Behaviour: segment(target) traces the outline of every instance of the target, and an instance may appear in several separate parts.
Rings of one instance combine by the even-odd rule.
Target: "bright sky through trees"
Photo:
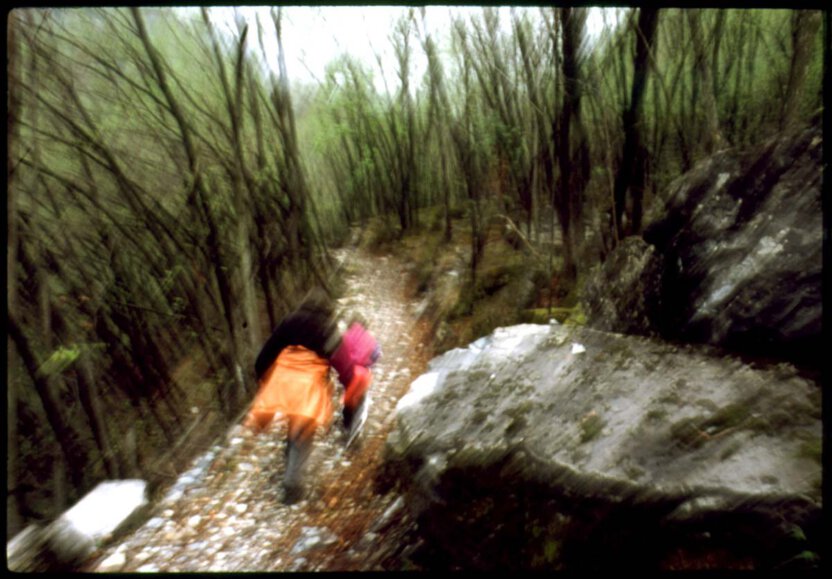
[[[379,73],[376,55],[381,57],[389,89],[395,90],[397,83],[390,35],[398,18],[407,14],[408,6],[292,6],[284,8],[283,42],[289,75],[294,80],[312,83],[323,79],[326,65],[344,51],[359,59],[374,70],[377,88],[381,93],[386,89]],[[270,6],[241,6],[237,7],[214,7],[210,9],[212,16],[234,29],[235,13],[254,23],[259,13],[261,22],[269,33],[268,39],[272,44],[270,65],[276,70],[276,44],[273,38],[273,25],[269,14]],[[426,30],[442,43],[446,42],[452,16],[459,15],[465,17],[480,12],[481,6],[424,6]],[[596,38],[604,25],[602,12],[605,12],[609,24],[617,21],[617,9],[591,8],[588,22],[589,38]],[[510,30],[511,10],[539,13],[540,7],[505,7],[499,7],[501,24],[506,31]],[[426,67],[422,50],[413,50],[413,71],[415,78],[420,78]],[[422,27],[421,7],[417,7],[416,19]],[[447,44],[441,44],[441,49],[448,50]]]

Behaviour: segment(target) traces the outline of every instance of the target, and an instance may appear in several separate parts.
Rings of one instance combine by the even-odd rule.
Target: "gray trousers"
[[[298,416],[290,416],[286,448],[286,467],[283,484],[284,488],[293,490],[302,488],[306,465],[312,449],[316,425],[313,420]]]

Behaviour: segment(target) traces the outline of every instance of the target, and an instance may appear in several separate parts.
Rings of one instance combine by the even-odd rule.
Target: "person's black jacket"
[[[255,364],[255,372],[258,381],[265,374],[285,347],[292,345],[301,346],[313,351],[323,358],[328,359],[332,353],[334,328],[331,318],[326,312],[302,308],[285,317],[267,340],[257,357]]]

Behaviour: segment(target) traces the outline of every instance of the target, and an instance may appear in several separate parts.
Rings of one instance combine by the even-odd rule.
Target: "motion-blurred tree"
[[[11,21],[9,204],[12,259],[9,264],[10,387],[9,432],[15,441],[30,435],[25,448],[13,447],[9,489],[22,488],[34,480],[54,478],[56,493],[39,487],[34,498],[14,493],[16,514],[34,500],[50,512],[59,511],[104,476],[131,475],[135,463],[151,481],[165,476],[189,426],[184,420],[192,406],[200,407],[202,429],[237,416],[255,387],[250,364],[265,330],[259,318],[259,301],[266,300],[272,322],[296,302],[310,285],[328,283],[326,258],[303,179],[288,86],[268,85],[248,49],[249,28],[241,26],[229,37],[218,32],[206,9],[200,19],[181,20],[172,9],[16,10]],[[195,362],[209,372],[202,383],[183,383],[179,370]],[[38,465],[39,455],[58,457],[51,448],[63,451],[63,460]],[[29,417],[38,416],[53,432],[48,436]],[[275,131],[261,131],[264,118]],[[71,483],[65,492],[60,488],[65,476]],[[278,78],[286,81],[285,64]]]

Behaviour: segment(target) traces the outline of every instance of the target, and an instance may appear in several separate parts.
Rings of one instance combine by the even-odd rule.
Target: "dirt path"
[[[306,500],[288,507],[280,502],[285,424],[275,421],[270,431],[255,437],[238,426],[195,462],[154,508],[149,519],[136,531],[105,550],[89,570],[115,572],[312,571],[367,570],[364,553],[372,552],[375,535],[371,528],[397,498],[391,494],[381,496],[374,493],[372,481],[381,458],[384,441],[391,426],[396,402],[406,391],[412,379],[423,370],[427,360],[420,338],[424,333],[414,317],[415,304],[407,300],[405,267],[390,256],[371,256],[355,248],[337,251],[336,258],[345,261],[344,274],[348,289],[339,305],[362,314],[382,346],[383,355],[374,370],[373,399],[361,446],[344,453],[343,440],[336,424],[328,433],[319,432],[309,466],[309,492]]]

